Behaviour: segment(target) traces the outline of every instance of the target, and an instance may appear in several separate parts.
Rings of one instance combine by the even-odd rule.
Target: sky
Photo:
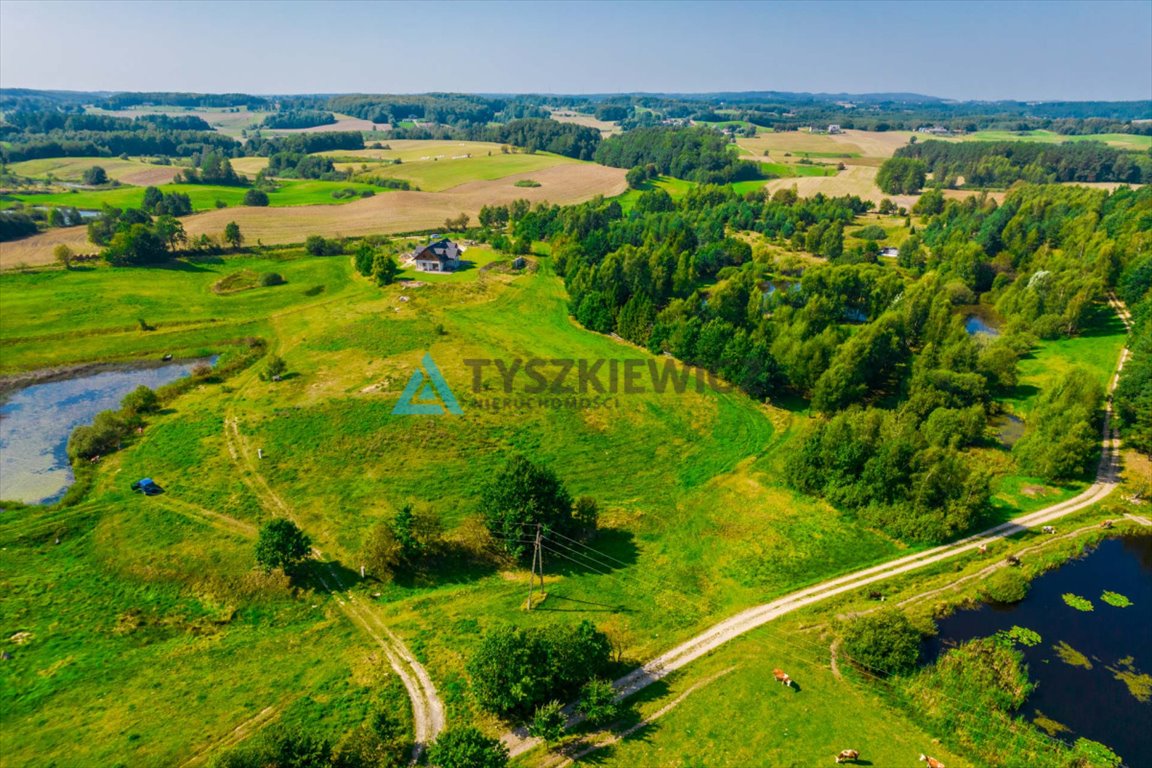
[[[198,0],[134,2],[1,0],[0,5],[0,86],[54,89],[271,93],[417,93],[421,92],[524,93],[697,92],[764,90],[847,93],[910,92],[956,99],[1109,100],[1152,99],[1152,0],[1021,2],[868,2],[864,0],[813,2],[592,2],[390,2]]]

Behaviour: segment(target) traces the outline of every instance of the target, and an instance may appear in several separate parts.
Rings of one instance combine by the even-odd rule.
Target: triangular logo
[[[447,413],[462,415],[462,409],[430,355],[426,353],[421,362],[422,367],[414,371],[392,412],[393,415],[441,415]]]

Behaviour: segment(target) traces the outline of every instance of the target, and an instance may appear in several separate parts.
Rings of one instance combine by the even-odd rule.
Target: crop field
[[[177,166],[156,165],[142,160],[125,160],[120,158],[102,157],[71,157],[32,160],[11,164],[8,168],[13,174],[35,179],[45,179],[50,175],[59,181],[80,182],[85,171],[94,166],[102,166],[110,178],[125,184],[140,186],[158,185],[170,182],[181,169]]]
[[[521,154],[472,154],[459,152],[450,156],[437,156],[433,159],[406,161],[399,165],[382,163],[368,164],[367,170],[362,170],[366,163],[337,163],[338,170],[349,170],[370,177],[394,178],[407,180],[421,191],[436,192],[447,190],[471,181],[500,179],[515,175],[521,175],[561,165],[578,164],[577,160],[547,153]]]
[[[435,158],[442,160],[458,159],[467,155],[501,154],[501,145],[489,142],[422,140],[387,140],[382,142],[388,149],[367,148],[360,150],[335,150],[318,153],[322,156],[330,157],[336,162],[367,162],[376,161],[391,162],[398,159],[405,163],[431,161]]]
[[[254,128],[269,113],[248,111],[247,107],[227,108],[197,107],[197,108],[141,106],[122,110],[106,110],[94,107],[86,107],[86,113],[133,118],[146,114],[163,114],[177,116],[192,116],[199,117],[221,133],[240,140],[243,130]]]
[[[1043,130],[1023,131],[989,131],[977,131],[963,136],[963,140],[980,141],[1036,141],[1050,143],[1061,143],[1083,141],[1099,141],[1122,149],[1139,150],[1147,150],[1152,147],[1152,136],[1133,134],[1114,133],[1081,135],[1065,135]]]
[[[227,222],[236,220],[249,240],[259,239],[268,244],[302,242],[308,235],[320,233],[330,236],[351,236],[378,233],[399,233],[439,228],[446,219],[464,212],[475,218],[483,205],[506,203],[516,199],[561,204],[586,200],[598,194],[612,196],[625,190],[624,171],[586,163],[565,163],[545,169],[489,181],[472,181],[443,192],[420,192],[396,191],[338,206],[317,205],[286,208],[240,208],[209,211],[186,219],[185,226],[190,234],[208,233],[219,234]],[[540,183],[540,187],[516,187],[515,180],[530,178]]]

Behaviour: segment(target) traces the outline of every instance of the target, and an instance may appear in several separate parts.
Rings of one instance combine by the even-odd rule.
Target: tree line
[[[294,110],[284,110],[267,115],[262,121],[261,125],[266,128],[273,129],[303,129],[336,123],[335,115],[331,112],[320,110],[298,109]]]
[[[1116,182],[1138,184],[1152,182],[1152,158],[1145,153],[1125,151],[1095,141],[1076,141],[1057,144],[1032,141],[981,142],[975,141],[956,142],[926,141],[909,144],[896,150],[896,154],[881,167],[876,181],[884,192],[891,194],[916,192],[920,188],[913,183],[902,182],[909,168],[918,169],[920,186],[924,172],[931,173],[934,186],[954,188],[961,184],[968,187],[1007,187],[1018,181],[1033,183],[1076,182]]]
[[[705,128],[678,128],[654,126],[635,129],[609,138],[601,143],[594,156],[597,163],[619,168],[650,167],[658,173],[701,183],[717,184],[760,178],[761,174],[757,164],[743,161],[730,149],[727,138],[718,132]]]

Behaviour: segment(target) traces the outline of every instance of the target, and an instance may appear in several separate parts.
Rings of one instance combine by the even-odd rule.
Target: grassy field
[[[398,159],[403,163],[420,162],[429,162],[436,158],[440,160],[448,160],[466,155],[482,156],[502,154],[500,144],[488,142],[468,141],[412,140],[389,139],[382,142],[386,149],[367,148],[360,150],[335,150],[317,153],[331,158],[337,162],[367,163],[378,162],[391,162]]]
[[[522,175],[565,164],[574,164],[580,161],[548,153],[520,154],[478,154],[463,158],[465,152],[440,159],[412,160],[399,165],[391,164],[368,165],[368,171],[363,170],[364,162],[339,163],[336,168],[375,177],[395,178],[407,180],[420,190],[433,192],[446,190],[471,181],[499,179],[515,175]]]
[[[344,204],[359,198],[334,198],[332,192],[350,188],[358,192],[367,191],[383,194],[389,191],[364,183],[311,180],[286,180],[277,181],[277,189],[269,193],[269,205],[273,207],[311,205]],[[106,190],[83,190],[50,194],[17,194],[4,196],[5,200],[22,202],[28,205],[56,205],[98,210],[105,204],[115,207],[140,207],[144,190],[138,187],[120,187]],[[180,192],[188,195],[195,211],[215,209],[217,199],[231,207],[242,206],[246,188],[203,184],[161,184],[157,187],[164,192]]]
[[[963,136],[963,140],[982,141],[1037,141],[1051,143],[1061,143],[1083,141],[1099,141],[1119,148],[1135,150],[1147,150],[1152,147],[1152,136],[1116,133],[1083,135],[1065,135],[1043,130],[1023,131],[989,131],[977,131]]]
[[[308,590],[294,595],[251,570],[251,544],[242,534],[205,524],[207,509],[252,527],[273,512],[248,486],[236,455],[263,450],[258,472],[327,555],[356,572],[366,532],[410,501],[436,510],[453,541],[466,542],[478,508],[478,486],[515,450],[553,467],[574,495],[591,494],[602,506],[601,531],[593,546],[609,559],[593,565],[556,551],[546,554],[546,600],[537,612],[522,612],[527,573],[459,559],[420,579],[363,583],[362,594],[428,667],[455,723],[472,720],[495,732],[500,726],[474,710],[462,668],[484,629],[503,622],[534,625],[590,619],[618,635],[628,660],[644,660],[724,616],[810,583],[908,551],[827,505],[786,487],[784,464],[808,418],[806,413],[758,403],[738,393],[701,392],[619,395],[601,407],[577,409],[544,400],[505,404],[499,377],[489,365],[474,392],[469,359],[664,359],[580,328],[568,317],[565,291],[542,256],[539,271],[516,276],[474,269],[449,277],[417,275],[423,286],[378,287],[352,273],[349,257],[310,258],[293,252],[207,259],[170,269],[90,269],[0,274],[5,306],[3,373],[87,361],[220,351],[231,340],[261,335],[288,364],[290,375],[278,384],[259,382],[253,373],[196,388],[154,419],[144,434],[101,466],[90,502],[91,520],[74,521],[67,512],[0,520],[0,538],[13,554],[0,561],[4,625],[33,634],[0,687],[6,734],[14,734],[22,764],[64,760],[77,740],[99,764],[169,764],[186,759],[270,706],[287,723],[319,720],[318,731],[339,734],[376,705],[403,711],[404,704],[375,693],[386,676],[370,642],[334,613],[329,597]],[[728,648],[643,698],[639,709],[649,715],[694,683],[735,664],[739,669],[697,690],[648,733],[592,758],[607,765],[737,765],[767,753],[776,764],[813,765],[850,745],[887,764],[916,755],[928,738],[864,690],[853,689],[767,631]],[[464,407],[463,416],[392,416],[397,396],[425,352],[430,353]],[[1041,386],[1075,353],[1102,367],[1120,338],[1101,318],[1100,335],[1042,347],[1024,374],[1024,385]],[[283,274],[288,284],[219,295],[211,287],[231,274],[272,272]],[[153,501],[125,493],[124,478],[155,477],[169,492]],[[772,667],[788,667],[803,687],[798,694],[773,685]],[[503,256],[480,247],[472,252],[478,265]],[[204,685],[225,675],[242,684]],[[225,439],[225,424],[236,424],[236,438]],[[158,330],[139,331],[139,316]],[[966,763],[936,749],[952,765]],[[659,181],[673,191],[684,182]]]

